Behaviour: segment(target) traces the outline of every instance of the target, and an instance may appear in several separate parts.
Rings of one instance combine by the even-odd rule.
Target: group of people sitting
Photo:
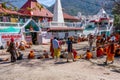
[[[114,57],[119,57],[120,55],[120,48],[119,39],[119,35],[117,34],[113,34],[109,37],[105,37],[104,33],[103,35],[97,37],[96,45],[97,49],[96,51],[97,57],[104,57],[102,56],[106,55],[106,59],[105,64],[108,64],[108,61],[111,61],[112,64],[114,61]]]
[[[32,44],[32,42],[27,43],[26,41],[22,41],[18,42],[14,42],[17,49],[24,50],[27,48],[31,48]],[[10,41],[7,41],[7,47],[10,45]]]
[[[107,64],[108,64],[108,61],[111,61],[112,64],[114,61],[114,57],[119,57],[120,55],[120,46],[119,39],[118,35],[116,38],[116,35],[112,35],[109,37],[104,36],[106,35],[99,35],[101,36],[97,36],[96,39],[96,57],[102,58],[105,54],[106,55],[106,59],[104,63]],[[55,36],[54,39],[51,39],[50,50],[51,54],[49,56],[49,53],[45,50],[44,49],[43,54],[36,58],[39,58],[37,59],[45,58],[49,58],[50,56],[56,60],[54,61],[58,61],[60,57],[65,57],[67,62],[69,62],[70,58],[71,59],[74,61],[76,61],[76,59],[81,57],[81,55],[79,55],[79,57],[77,52],[73,47],[73,43],[72,38],[68,37],[68,40],[66,42],[67,46],[65,50],[67,52],[66,56],[63,56],[63,54],[61,54],[62,44],[61,40],[60,42]],[[16,50],[16,45],[14,41],[14,38],[11,38],[11,41],[7,50],[9,53],[10,51],[11,57],[11,62],[15,62],[16,60],[16,52],[17,52],[17,58],[20,59],[21,59],[23,55],[18,51],[18,52]],[[92,58],[93,56],[92,50],[90,49],[94,49],[92,47],[93,42],[95,41],[93,40],[94,36],[92,35],[90,36],[91,40],[89,38],[88,41],[92,42],[92,44],[90,44],[90,48],[86,51],[84,58],[82,55],[82,58],[88,59],[88,60]],[[35,59],[35,55],[34,50],[31,50],[28,56],[28,59]],[[23,46],[23,42],[21,42],[18,48],[22,48],[20,47]],[[24,44],[24,47],[28,48],[32,45],[28,44],[26,44],[30,46],[25,46]]]

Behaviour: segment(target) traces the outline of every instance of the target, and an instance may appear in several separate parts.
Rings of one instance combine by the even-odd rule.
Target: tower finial
[[[60,0],[56,0],[55,4],[54,9],[53,21],[59,22],[60,23],[64,23],[63,13],[61,5],[61,1]]]

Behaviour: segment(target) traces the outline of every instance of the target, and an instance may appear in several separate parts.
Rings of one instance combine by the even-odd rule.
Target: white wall
[[[59,38],[62,38],[62,40],[65,36],[65,32],[59,32],[58,34]]]
[[[52,33],[47,32],[49,33],[45,32],[41,32],[41,34],[39,34],[38,40],[39,44],[48,43],[49,43],[51,38],[53,37],[52,34]]]
[[[70,31],[68,32],[69,36],[73,36],[76,35],[75,32],[76,31]]]

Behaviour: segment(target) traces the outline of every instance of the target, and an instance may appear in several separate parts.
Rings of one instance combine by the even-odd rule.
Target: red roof
[[[97,20],[92,20],[89,22],[100,22]]]
[[[74,18],[76,17],[70,15],[66,13],[63,13],[64,19],[73,20],[79,21],[78,20],[78,18]]]
[[[109,18],[100,18],[101,22],[103,20],[109,20]]]
[[[75,31],[78,30],[76,31],[80,30],[84,30],[82,28],[70,27],[50,27],[50,29],[49,27],[47,31],[49,32],[52,31]]]
[[[34,16],[48,17],[52,17],[53,15],[50,11],[45,8],[46,7],[41,8],[41,10],[37,7],[42,5],[38,3],[37,0],[28,0],[21,8],[18,12],[20,12],[20,13]],[[28,10],[28,7],[30,9],[34,9],[30,11],[31,10]]]
[[[3,8],[1,4],[0,5],[0,13],[12,14],[16,15],[20,14],[16,11],[10,10]]]

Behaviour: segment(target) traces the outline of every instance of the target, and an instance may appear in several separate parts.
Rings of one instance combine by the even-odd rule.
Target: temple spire
[[[56,0],[55,4],[54,9],[53,21],[60,23],[64,23],[63,13],[61,5],[61,1],[60,0]]]

